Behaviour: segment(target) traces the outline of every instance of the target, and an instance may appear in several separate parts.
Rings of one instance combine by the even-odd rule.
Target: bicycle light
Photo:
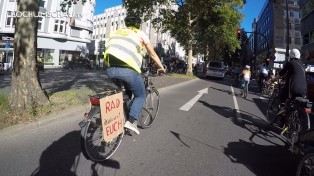
[[[305,108],[305,113],[311,113],[311,108]]]

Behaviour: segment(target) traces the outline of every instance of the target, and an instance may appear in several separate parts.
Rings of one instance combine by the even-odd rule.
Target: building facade
[[[289,49],[295,48],[300,49],[302,45],[301,28],[301,23],[299,1],[297,0],[266,0],[264,5],[256,22],[256,50],[257,64],[263,63],[266,57],[273,58],[274,60],[272,66],[277,67],[277,68],[282,66],[282,62],[286,60],[286,50],[287,42],[289,43]],[[287,16],[286,5],[286,1],[288,4],[288,16]],[[287,17],[289,22],[289,27],[287,31]],[[287,33],[289,33],[289,39],[287,40]]]
[[[87,43],[91,42],[93,27],[93,17],[95,5],[95,0],[88,1],[84,4],[78,3],[68,8],[68,13],[62,13],[60,3],[61,5],[62,0],[41,0],[38,18],[37,59],[45,64],[45,68],[53,68],[62,66],[65,60],[73,60],[88,55]],[[15,17],[24,16],[29,14],[16,11],[17,7],[17,0],[6,0],[4,1],[0,1],[0,54],[4,54],[6,58],[4,62],[12,63],[13,55],[14,54],[9,52],[13,50],[15,21]],[[7,47],[7,43],[11,43],[11,47]]]
[[[109,37],[110,33],[115,30],[120,29],[125,27],[124,18],[126,17],[127,13],[126,9],[121,5],[120,6],[116,6],[104,10],[104,13],[94,16],[94,22],[93,20],[94,25],[92,38],[93,38],[92,46],[90,48],[92,53],[93,53],[99,58],[103,59],[103,55],[104,47],[106,41]],[[148,36],[152,44],[155,48],[155,50],[161,59],[169,59],[174,57],[179,58],[184,60],[185,52],[176,41],[172,38],[168,32],[162,33],[158,30],[152,26],[152,24],[150,20],[142,23],[140,29],[145,32]],[[158,15],[158,9],[157,9],[155,15]]]
[[[304,63],[308,63],[313,65],[314,61],[314,0],[301,0],[300,2],[301,16],[301,32],[303,40],[303,45],[301,49],[301,53],[302,53],[304,59]]]

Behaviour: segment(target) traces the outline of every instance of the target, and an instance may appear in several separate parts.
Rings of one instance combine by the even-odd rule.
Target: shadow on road
[[[237,142],[230,142],[224,149],[224,154],[229,157],[232,162],[242,164],[245,166],[256,175],[260,176],[269,175],[295,175],[296,172],[297,162],[299,160],[298,156],[292,154],[284,143],[283,139],[279,136],[280,130],[274,127],[267,122],[262,118],[248,112],[239,110],[237,113],[235,109],[213,105],[207,104],[209,103],[202,101],[198,101],[205,106],[211,109],[222,116],[231,119],[234,124],[250,132],[252,134],[249,137],[249,142],[245,141],[241,139]],[[268,145],[260,145],[254,141],[265,141]]]
[[[80,144],[80,131],[73,131],[68,133],[56,141],[55,141],[45,150],[43,152],[40,158],[40,162],[39,166],[30,176],[77,176],[76,170],[79,163],[82,159]],[[117,169],[121,168],[119,162],[112,160],[107,160],[106,162],[98,163],[92,163],[91,168],[92,176],[101,176],[97,172],[96,166],[100,166],[109,167]]]
[[[261,176],[277,176],[282,175],[287,176],[291,176],[295,175],[296,171],[298,158],[289,151],[279,146],[267,146],[256,144],[252,142],[247,142],[241,139],[237,142],[230,142],[224,150],[224,153],[232,162],[242,164],[251,171],[254,175]]]

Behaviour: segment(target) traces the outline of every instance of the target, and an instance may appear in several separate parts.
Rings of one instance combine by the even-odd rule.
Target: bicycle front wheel
[[[91,160],[95,162],[100,162],[110,158],[115,152],[119,147],[123,138],[124,134],[124,132],[118,135],[116,138],[109,142],[105,142],[103,139],[103,132],[101,120],[100,107],[98,106],[94,106],[90,111],[88,115],[88,121],[86,125],[81,129],[83,134],[83,138],[81,141],[81,146],[83,147],[82,151],[84,151],[83,155],[87,155],[86,158]]]
[[[307,154],[303,157],[299,163],[297,170],[297,174],[295,175],[300,176],[314,176],[314,153],[309,153]]]
[[[273,124],[277,119],[277,113],[279,112],[280,106],[279,97],[277,96],[273,96],[269,99],[268,103],[267,112],[266,116],[267,120],[270,124]]]
[[[156,118],[158,114],[160,102],[159,96],[159,92],[155,89],[152,89],[148,91],[144,105],[142,112],[139,118],[139,123],[142,128],[148,128],[152,125]]]

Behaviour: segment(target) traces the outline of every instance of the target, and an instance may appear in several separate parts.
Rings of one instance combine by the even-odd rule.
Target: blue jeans
[[[133,117],[136,121],[137,120],[142,110],[146,96],[146,91],[144,83],[141,74],[140,74],[134,70],[128,68],[114,67],[109,67],[107,70],[107,74],[110,79],[116,78],[124,81],[128,84],[127,85],[128,90],[132,92],[134,96],[134,100],[130,108],[129,117]]]

